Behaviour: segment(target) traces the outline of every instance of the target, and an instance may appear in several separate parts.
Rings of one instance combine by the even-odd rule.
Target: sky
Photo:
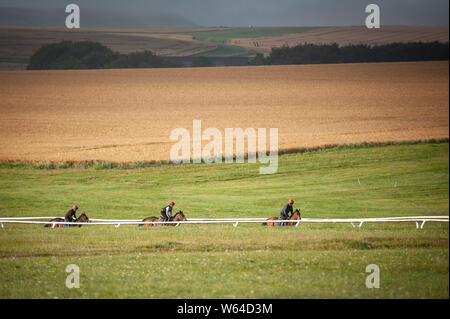
[[[365,8],[370,2],[379,5],[381,14],[381,24],[392,25],[448,25],[449,15],[449,0],[443,0],[284,0],[65,0],[0,0],[0,7],[39,8],[63,8],[70,3],[79,4],[82,16],[84,10],[120,13],[130,19],[134,16],[147,16],[151,17],[160,16],[176,16],[188,20],[193,24],[206,27],[213,26],[335,26],[363,25],[366,17]]]

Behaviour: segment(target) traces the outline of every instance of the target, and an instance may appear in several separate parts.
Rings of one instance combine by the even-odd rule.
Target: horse
[[[276,221],[274,222],[264,222],[260,225],[265,226],[279,226],[279,223],[282,223],[282,225],[287,226],[292,226],[296,224],[296,222],[292,222],[280,221],[278,217],[271,217],[266,220],[268,221]],[[301,220],[301,213],[299,209],[296,209],[288,219],[289,220]]]
[[[142,222],[162,222],[163,220],[161,216],[159,217],[152,216],[143,219]],[[150,224],[140,224],[137,226],[146,226],[150,227],[159,225],[161,224],[152,224],[148,223]]]
[[[83,213],[73,222],[76,223],[90,223],[88,216],[84,213]],[[73,225],[74,227],[79,226],[77,227],[82,227],[82,225]]]
[[[90,222],[88,216],[84,213],[83,213],[73,222],[75,223]],[[66,224],[45,224],[44,227],[61,228]],[[60,217],[52,219],[48,222],[52,223],[53,222],[64,222],[64,218],[58,218]],[[77,227],[82,227],[82,225],[67,225],[70,227],[79,226]]]
[[[181,211],[177,212],[174,216],[169,219],[169,221],[185,221],[187,220],[184,214],[183,215],[183,211],[179,210]],[[163,216],[157,217],[152,216],[143,219],[142,222],[162,222],[164,221],[162,217]],[[139,226],[156,226],[160,225],[165,226],[173,226],[177,225],[174,223],[160,224],[155,224],[149,223],[147,224],[139,224]]]
[[[176,213],[173,217],[171,217],[169,221],[187,221],[187,220],[183,212],[183,211],[180,210],[180,211]],[[175,226],[178,224],[172,223],[168,223],[170,224],[166,224],[166,226]]]

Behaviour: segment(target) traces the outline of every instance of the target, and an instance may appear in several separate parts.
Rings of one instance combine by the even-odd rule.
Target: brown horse
[[[76,223],[90,223],[88,216],[84,213],[83,213],[73,222]],[[77,227],[82,227],[82,225],[73,225],[74,227],[79,226]]]
[[[88,216],[84,213],[83,213],[73,222],[76,223],[90,222]],[[66,224],[45,224],[44,227],[61,228]],[[64,222],[64,218],[54,218],[49,221],[50,223],[53,222]],[[82,227],[82,225],[67,225],[70,227],[76,227],[74,226]]]
[[[142,222],[162,222],[163,220],[161,216],[159,217],[152,216],[143,219]],[[154,224],[148,223],[150,224],[140,224],[137,226],[146,226],[151,227],[160,225],[162,224]]]
[[[177,212],[174,216],[169,219],[169,221],[185,221],[187,220],[184,214],[183,215],[183,211],[179,210],[181,211]],[[153,217],[148,217],[142,220],[142,222],[162,222],[164,221],[162,217],[157,217],[151,216]],[[173,226],[177,225],[175,223],[159,224],[154,224],[148,223],[150,224],[139,224],[139,226]]]
[[[279,219],[278,217],[270,217],[272,218],[268,218],[267,221],[277,221],[275,222],[264,222],[263,221],[262,226],[279,226],[279,223],[282,223],[282,225],[287,226],[292,226],[296,224],[296,222],[288,222],[280,220]],[[287,219],[289,220],[301,220],[301,213],[299,209],[296,209],[292,215]]]

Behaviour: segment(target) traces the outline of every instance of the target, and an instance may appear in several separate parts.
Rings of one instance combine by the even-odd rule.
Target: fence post
[[[232,225],[235,227],[237,227],[239,222],[236,222]]]

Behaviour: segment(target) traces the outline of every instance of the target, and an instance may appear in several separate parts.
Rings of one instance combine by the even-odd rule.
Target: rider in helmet
[[[290,217],[289,214],[290,212],[292,215],[293,211],[293,206],[294,202],[293,200],[289,200],[287,204],[283,207],[280,213],[280,219],[282,220],[286,220]],[[283,224],[283,223],[279,223],[280,226],[285,224]]]
[[[77,217],[76,216],[76,212],[78,209],[77,205],[73,205],[72,209],[69,210],[65,215],[64,221],[67,222],[73,222],[75,221]],[[63,227],[66,227],[70,225],[64,224]]]
[[[172,216],[173,206],[174,208],[175,204],[172,200],[167,207],[162,208],[161,213],[161,214],[163,221],[169,221]]]

